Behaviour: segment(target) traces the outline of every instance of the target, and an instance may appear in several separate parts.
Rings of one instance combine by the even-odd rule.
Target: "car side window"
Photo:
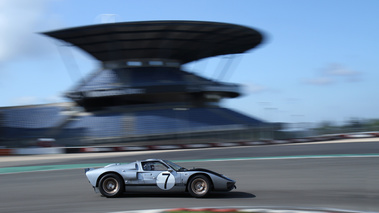
[[[160,162],[142,162],[142,166],[144,171],[167,171],[168,168],[163,164]]]

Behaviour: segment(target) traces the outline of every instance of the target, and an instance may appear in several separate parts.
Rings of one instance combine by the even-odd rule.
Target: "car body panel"
[[[209,178],[212,186],[211,191],[229,191],[235,188],[235,181],[223,175],[217,173],[210,170],[198,168],[190,169],[186,169],[175,164],[170,161],[158,159],[146,159],[148,160],[137,161],[126,164],[114,163],[98,169],[90,168],[85,169],[85,173],[90,183],[96,192],[99,192],[99,181],[105,174],[112,173],[118,174],[124,181],[125,191],[130,192],[185,192],[187,189],[187,185],[194,175],[203,175]]]

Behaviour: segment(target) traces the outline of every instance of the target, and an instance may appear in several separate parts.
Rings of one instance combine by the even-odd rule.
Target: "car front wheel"
[[[203,197],[207,196],[210,191],[211,184],[209,178],[203,175],[196,175],[189,181],[188,188],[188,192],[194,197],[200,198]]]
[[[124,186],[123,181],[118,175],[114,174],[107,174],[101,178],[99,186],[99,190],[102,195],[106,197],[116,197],[122,194],[124,190],[123,188]]]

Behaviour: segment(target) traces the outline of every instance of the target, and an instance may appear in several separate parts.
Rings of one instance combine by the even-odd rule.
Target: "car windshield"
[[[178,165],[170,161],[166,160],[164,160],[164,162],[174,169],[176,171],[185,171],[186,169],[185,168]]]

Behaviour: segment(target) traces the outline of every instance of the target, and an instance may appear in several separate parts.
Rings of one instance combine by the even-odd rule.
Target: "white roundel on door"
[[[175,184],[175,177],[169,172],[162,172],[157,176],[156,181],[157,185],[160,189],[167,190],[172,189]]]

